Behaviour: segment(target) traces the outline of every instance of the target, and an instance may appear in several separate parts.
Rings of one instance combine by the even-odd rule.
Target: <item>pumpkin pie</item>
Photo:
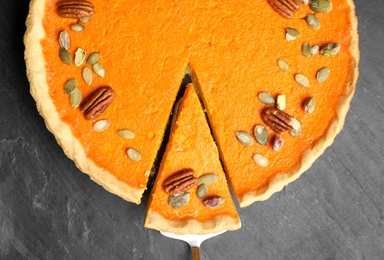
[[[147,214],[144,226],[146,227],[179,234],[200,234],[238,229],[241,224],[233,201],[231,197],[223,170],[220,162],[217,148],[211,135],[209,127],[198,97],[195,92],[193,85],[189,84],[175,116],[177,118],[173,126],[168,144],[162,160],[158,175],[150,196]]]
[[[25,57],[32,94],[48,128],[54,135],[66,154],[79,168],[107,190],[131,202],[140,203],[160,147],[185,70],[189,65],[211,127],[227,177],[240,206],[247,206],[256,201],[265,200],[301,175],[328,147],[342,128],[355,88],[358,72],[357,67],[359,58],[357,24],[352,0],[312,0],[306,5],[297,0],[226,1],[188,0],[183,1],[67,0],[32,0],[26,24]],[[172,167],[164,161],[160,179],[180,166],[176,158]],[[199,164],[193,178],[205,172]],[[191,196],[192,203],[201,203],[195,197]],[[170,218],[169,213],[165,212],[162,218]],[[237,214],[233,213],[232,218],[236,220]],[[153,205],[160,205],[157,199]]]

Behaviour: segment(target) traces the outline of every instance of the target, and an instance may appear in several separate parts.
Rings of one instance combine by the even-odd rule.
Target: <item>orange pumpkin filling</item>
[[[308,6],[302,6],[295,19],[287,20],[280,16],[264,1],[223,1],[219,4],[206,0],[170,1],[112,1],[92,0],[96,11],[81,33],[70,31],[69,25],[76,20],[60,18],[57,13],[57,0],[47,0],[43,25],[46,35],[42,43],[50,95],[62,121],[69,125],[73,134],[81,143],[88,157],[122,182],[139,189],[145,189],[150,171],[163,138],[165,128],[186,67],[190,64],[202,97],[227,175],[236,196],[241,203],[243,196],[251,192],[261,192],[268,186],[271,179],[281,173],[288,173],[295,169],[307,151],[323,138],[337,114],[340,102],[346,93],[352,76],[351,31],[350,5],[344,0],[333,0],[333,10],[328,14],[315,13],[322,25],[319,30],[310,29],[303,18],[309,13],[314,13]],[[264,146],[256,143],[248,147],[236,141],[235,132],[242,130],[252,134],[255,124],[264,124],[260,116],[266,106],[256,96],[262,91],[267,91],[275,97],[281,93],[287,96],[287,106],[285,112],[298,118],[301,123],[303,131],[299,137],[293,138],[287,133],[281,134],[285,145],[277,152],[273,151],[271,142]],[[99,118],[87,121],[79,110],[72,108],[62,87],[69,78],[76,78],[84,98],[99,86],[111,86],[115,93],[115,99],[108,108]],[[58,34],[63,30],[69,30],[71,38],[71,46],[68,51],[73,54],[79,46],[89,54],[96,51],[101,53],[100,63],[105,67],[105,78],[94,75],[92,85],[88,86],[82,79],[81,73],[84,66],[64,65],[59,58]],[[320,55],[305,57],[300,53],[303,42],[322,45],[332,42],[340,43],[341,50],[338,54],[327,58]],[[187,218],[192,216],[191,208],[198,207],[200,200],[191,199],[191,207],[180,211],[180,215],[174,216],[173,210],[164,212],[167,218]],[[92,126],[98,119],[110,119],[111,125],[104,133],[92,132]],[[328,67],[331,72],[328,79],[323,83],[316,82],[316,72],[323,67]],[[311,115],[304,113],[303,104],[310,96],[316,99],[316,108]],[[302,35],[294,41],[285,41],[285,30],[289,27],[296,28]],[[309,77],[311,86],[306,88],[296,84],[294,76],[297,72]],[[268,167],[261,167],[252,160],[253,153],[260,153],[270,160]],[[140,151],[143,160],[137,162],[130,160],[125,153],[129,147]],[[135,139],[122,139],[115,131],[127,128],[135,133]],[[289,63],[289,72],[283,72],[276,64],[280,57]],[[166,168],[177,168],[179,163],[175,158]],[[203,213],[199,217],[200,221],[213,216]],[[199,174],[207,171],[202,163],[199,167]],[[213,187],[212,192],[221,192],[222,187]],[[166,204],[158,202],[158,209],[165,208]],[[267,127],[272,141],[275,134]],[[203,156],[205,149],[202,145],[201,150]],[[198,158],[191,157],[190,163]],[[216,214],[223,213],[218,209]]]

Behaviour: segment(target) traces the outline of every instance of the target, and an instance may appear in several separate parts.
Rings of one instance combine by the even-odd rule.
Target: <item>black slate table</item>
[[[29,93],[29,84],[25,75],[23,36],[25,29],[24,23],[28,10],[29,0],[0,0],[0,259],[190,259],[189,247],[185,243],[163,237],[160,233],[143,227],[143,221],[148,196],[147,192],[140,206],[129,203],[107,192],[79,171],[72,162],[66,157],[39,115],[34,101]],[[361,53],[360,76],[343,131],[337,137],[334,143],[301,178],[270,199],[240,210],[243,227],[239,231],[229,232],[205,242],[202,247],[202,259],[384,259],[384,62],[384,1],[356,0],[357,13],[359,20],[360,46]]]

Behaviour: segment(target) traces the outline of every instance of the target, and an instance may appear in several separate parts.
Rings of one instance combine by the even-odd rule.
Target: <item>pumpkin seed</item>
[[[84,67],[84,68],[82,72],[83,80],[84,80],[86,84],[90,86],[92,83],[93,75],[91,69],[87,67]]]
[[[311,0],[310,5],[310,9],[316,12],[325,13],[327,13],[331,11],[332,9],[332,4],[330,0]]]
[[[304,106],[304,109],[307,114],[311,114],[314,110],[315,106],[315,101],[314,97],[311,97],[307,99]]]
[[[87,23],[89,20],[90,22],[91,16],[87,16],[87,17],[80,18],[80,20],[79,21],[83,23]]]
[[[65,93],[69,95],[74,92],[77,87],[77,83],[76,79],[72,79],[74,78],[70,79],[65,83],[64,87]]]
[[[315,55],[319,53],[320,49],[320,46],[319,45],[315,45],[311,47],[311,55]]]
[[[253,155],[253,159],[256,164],[263,167],[266,167],[269,163],[268,159],[264,156],[260,154],[256,153]]]
[[[214,196],[216,197],[212,197],[204,200],[204,205],[209,208],[215,208],[221,205],[224,201],[224,199],[223,198],[219,196]]]
[[[86,63],[92,65],[99,61],[101,55],[99,54],[101,53],[95,52],[91,54],[90,54],[88,58],[87,59]]]
[[[321,48],[320,52],[324,57],[328,57],[336,54],[340,51],[341,47],[340,44],[336,43],[330,43],[328,44],[327,44]]]
[[[189,202],[190,198],[190,194],[189,192],[185,192],[183,193],[178,194],[170,196],[169,196],[168,200],[168,204],[173,208],[179,208],[184,206]]]
[[[73,108],[77,108],[80,104],[82,99],[82,94],[81,90],[78,89],[78,88],[74,88],[76,89],[70,94],[70,104],[71,104]]]
[[[210,173],[209,174],[205,174],[199,177],[198,180],[198,185],[205,184],[205,185],[209,185],[215,182],[218,178],[218,176],[216,174]]]
[[[282,137],[280,135],[276,135],[274,139],[273,145],[272,149],[277,152],[279,150],[282,148],[284,142],[283,141]]]
[[[292,28],[287,28],[286,31],[286,40],[289,41],[295,40],[296,38],[300,37],[301,33],[296,29]]]
[[[100,120],[94,123],[93,128],[94,131],[97,132],[102,132],[108,129],[110,125],[111,124],[109,120],[105,119],[101,119],[103,120]]]
[[[197,197],[199,198],[203,198],[207,195],[208,191],[207,186],[204,184],[202,184],[198,186],[197,193]]]
[[[318,82],[323,82],[328,78],[330,73],[330,69],[326,67],[324,67],[320,69],[317,73],[316,78]]]
[[[278,95],[276,105],[277,109],[282,110],[284,110],[286,107],[286,96],[282,94],[280,95]]]
[[[72,24],[70,27],[72,30],[76,32],[80,32],[84,30],[85,29],[83,25],[76,23],[78,24]]]
[[[250,134],[244,131],[239,131],[235,133],[237,140],[242,144],[246,146],[251,146],[253,143],[254,142],[253,139]]]
[[[85,59],[86,53],[83,48],[78,48],[75,53],[75,65],[77,66],[81,66],[83,63]]]
[[[278,59],[278,64],[279,68],[285,72],[288,72],[289,71],[289,67],[288,63],[284,60],[282,59]]]
[[[59,55],[61,60],[64,64],[71,65],[72,63],[72,58],[69,52],[64,48],[60,48]]]
[[[310,83],[308,78],[302,74],[296,74],[295,77],[296,82],[300,85],[306,87],[310,87]]]
[[[269,137],[267,129],[262,125],[256,125],[254,129],[254,136],[257,142],[262,145],[266,145],[268,142]]]
[[[294,129],[293,130],[289,132],[293,137],[299,137],[297,136],[301,135],[302,131],[302,127],[300,123],[297,118],[293,117],[291,120],[291,124]]]
[[[300,3],[304,5],[307,5],[309,2],[309,0],[299,0]]]
[[[128,156],[131,160],[136,162],[141,160],[142,158],[141,153],[136,150],[132,148],[128,148],[130,149],[127,149],[127,154]]]
[[[265,104],[271,104],[275,103],[275,101],[273,97],[270,93],[266,92],[260,92],[258,95],[259,100]]]
[[[97,75],[98,75],[103,78],[105,75],[105,70],[103,66],[99,63],[95,63],[94,65],[93,63],[93,69]]]
[[[312,14],[308,14],[306,17],[306,20],[309,27],[315,30],[318,30],[320,27],[320,21],[316,16]]]
[[[311,46],[307,43],[303,43],[301,50],[302,50],[302,54],[306,57],[312,56],[311,55]]]
[[[135,136],[134,132],[131,131],[127,129],[122,129],[124,130],[118,130],[117,133],[122,137],[128,139],[133,139]]]
[[[68,32],[64,30],[65,31],[61,31],[59,35],[59,41],[60,47],[66,49],[64,50],[68,50],[70,47],[70,38]]]

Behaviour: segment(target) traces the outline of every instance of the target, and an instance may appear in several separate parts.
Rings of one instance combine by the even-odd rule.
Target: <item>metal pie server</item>
[[[191,249],[192,256],[192,260],[200,260],[200,246],[204,241],[208,239],[219,235],[227,231],[225,230],[217,233],[213,233],[202,235],[189,235],[191,234],[185,235],[177,235],[173,233],[164,232],[160,231],[160,233],[164,236],[174,239],[181,240],[188,243],[190,245]]]

